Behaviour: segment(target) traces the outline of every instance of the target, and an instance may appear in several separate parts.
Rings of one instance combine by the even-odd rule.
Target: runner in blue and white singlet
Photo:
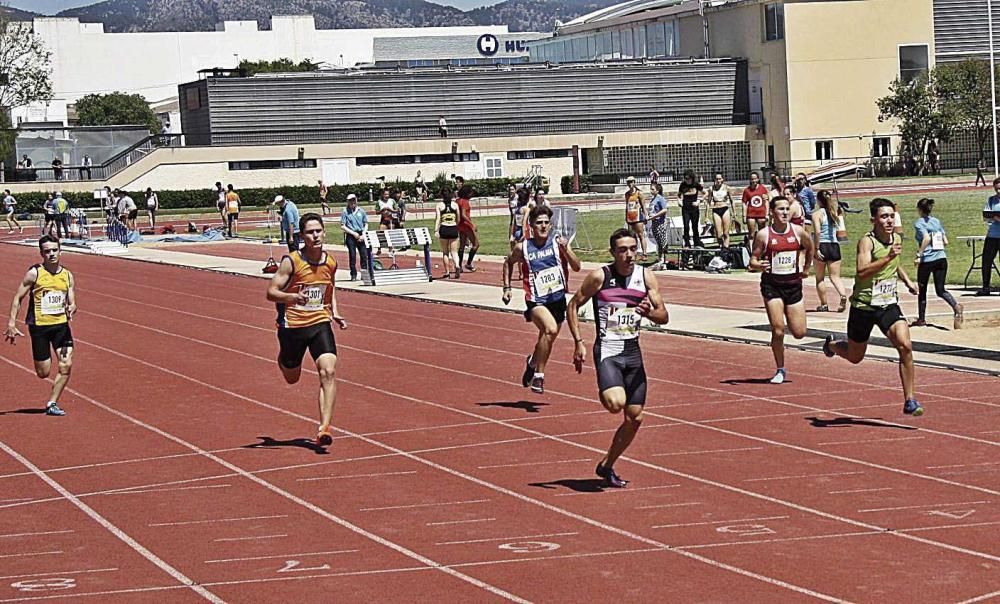
[[[568,267],[578,272],[580,268],[579,261],[566,241],[551,231],[552,210],[549,206],[538,205],[528,213],[532,235],[513,248],[511,255],[505,260],[503,301],[506,305],[511,299],[511,267],[516,264],[521,267],[526,309],[524,313],[525,320],[534,323],[539,333],[533,354],[528,357],[522,379],[522,385],[537,393],[544,393],[544,369],[551,352],[552,346],[566,317],[566,292],[568,285]]]
[[[627,484],[613,469],[613,465],[629,446],[641,424],[647,389],[646,376],[638,340],[642,319],[661,325],[668,321],[668,313],[658,290],[658,285],[650,269],[637,265],[638,241],[629,230],[619,229],[610,236],[610,249],[615,261],[588,274],[580,288],[566,306],[568,324],[575,341],[574,362],[579,373],[587,353],[579,325],[578,311],[591,299],[598,332],[593,351],[601,404],[611,413],[623,412],[623,422],[616,432],[608,452],[597,465],[596,472],[608,486],[619,488]]]

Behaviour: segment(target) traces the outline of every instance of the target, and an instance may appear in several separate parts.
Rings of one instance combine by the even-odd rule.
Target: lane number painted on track
[[[719,527],[715,530],[720,533],[725,533],[734,534],[742,536],[748,536],[770,534],[777,532],[763,524],[738,524]]]
[[[928,515],[935,515],[957,520],[963,519],[968,517],[975,513],[976,509],[970,509],[968,510],[953,510],[949,511],[939,510],[931,510],[925,513]]]
[[[43,579],[39,579],[19,581],[11,584],[11,587],[23,592],[36,592],[60,590],[72,589],[76,587],[75,579],[69,578],[47,578]]]
[[[330,570],[331,567],[327,564],[323,564],[319,566],[305,567],[300,566],[300,561],[294,560],[287,560],[284,567],[275,571],[280,573],[293,572],[302,572],[326,570]]]
[[[558,544],[549,542],[531,541],[515,542],[502,544],[498,546],[499,549],[511,551],[519,553],[533,553],[553,551],[562,547]]]

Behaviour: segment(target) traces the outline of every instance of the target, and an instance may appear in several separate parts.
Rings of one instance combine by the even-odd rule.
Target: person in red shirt
[[[744,213],[751,242],[758,231],[766,225],[767,220],[769,196],[767,190],[760,182],[758,172],[751,172],[749,186],[745,188],[742,194],[742,202],[744,206]]]
[[[464,270],[468,272],[475,272],[476,270],[473,265],[475,255],[479,248],[479,244],[477,228],[471,219],[471,207],[470,200],[474,193],[473,188],[469,185],[464,185],[459,189],[457,203],[460,209],[459,236],[460,240],[458,254],[460,267],[462,267],[465,248],[469,247],[468,261],[464,265]]]

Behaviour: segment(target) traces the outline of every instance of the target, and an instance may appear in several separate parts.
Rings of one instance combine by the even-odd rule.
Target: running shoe
[[[828,334],[825,339],[823,346],[823,351],[826,356],[831,358],[835,356],[832,346],[835,341],[833,334]]]
[[[601,466],[600,462],[597,466],[595,471],[597,475],[605,480],[606,486],[617,488],[623,488],[629,483],[617,475],[613,468]]]
[[[786,375],[786,371],[782,368],[777,370],[775,374],[770,381],[771,384],[780,384],[784,383]]]
[[[919,405],[919,403],[915,400],[911,399],[904,402],[903,414],[911,415],[915,417],[923,415],[924,411],[923,407]]]
[[[828,305],[824,304],[816,307],[816,312],[829,312],[829,308]]]
[[[58,416],[63,416],[67,413],[59,407],[56,402],[49,402],[46,407],[45,415]]]
[[[964,322],[964,305],[958,304],[954,314],[954,321],[953,328],[956,330],[960,330]]]
[[[531,364],[531,355],[529,355],[526,360],[525,370],[522,376],[522,387],[529,387],[533,377],[534,373],[534,369]]]
[[[848,298],[845,296],[841,296],[837,312],[840,313],[840,312],[844,312],[847,307],[848,302]]]
[[[333,436],[331,431],[328,426],[321,426],[316,439],[316,443],[320,446],[325,447],[332,445],[333,441]]]
[[[991,294],[990,290],[983,290],[981,289],[976,291],[974,295],[978,297],[986,296],[990,296]]]
[[[530,388],[532,392],[540,394],[544,394],[544,377],[532,377],[530,384]]]

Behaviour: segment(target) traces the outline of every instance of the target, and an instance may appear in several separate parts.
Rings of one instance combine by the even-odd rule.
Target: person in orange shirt
[[[342,330],[347,328],[347,322],[339,315],[334,291],[337,263],[333,256],[323,250],[325,231],[322,217],[315,213],[306,213],[301,217],[299,225],[304,247],[283,257],[268,287],[267,299],[277,305],[277,333],[279,344],[278,365],[287,384],[296,384],[300,378],[302,361],[307,348],[313,358],[320,378],[319,404],[320,422],[316,443],[324,447],[331,445],[333,441],[331,426],[336,394],[335,372],[337,359],[337,349],[331,323],[335,322]]]
[[[238,234],[238,220],[241,207],[241,200],[239,196],[235,191],[233,185],[229,183],[228,189],[225,195],[225,208],[228,230],[228,236],[232,237]]]
[[[474,258],[479,248],[478,229],[471,219],[471,198],[474,194],[473,188],[469,185],[463,185],[458,191],[458,205],[461,209],[459,225],[459,237],[460,241],[458,250],[459,266],[463,266],[463,260],[466,247],[469,248],[468,262],[464,264],[464,271],[475,273],[476,269],[473,264]]]

